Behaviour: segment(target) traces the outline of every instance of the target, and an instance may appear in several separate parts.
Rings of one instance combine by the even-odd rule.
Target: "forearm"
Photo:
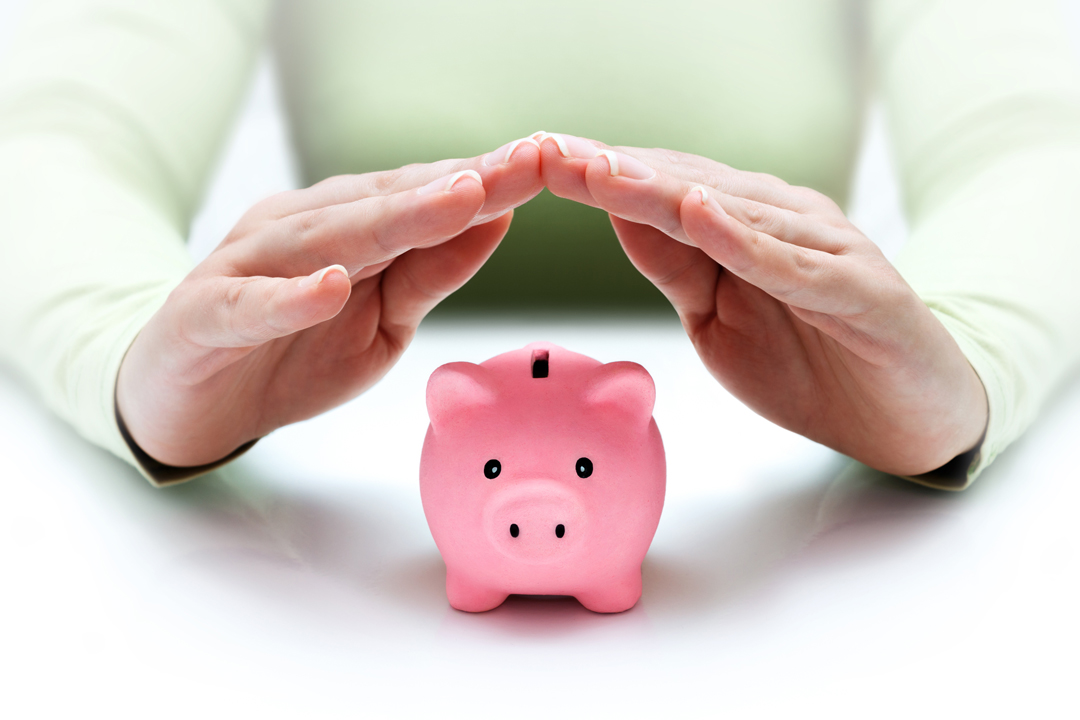
[[[955,339],[985,386],[990,411],[985,440],[968,461],[966,485],[1030,424],[1047,396],[1080,357],[1080,285],[1074,277],[1080,262],[1080,242],[1072,212],[1080,186],[1075,170],[1080,159],[1080,89],[1075,61],[1061,27],[1060,9],[1053,0],[924,2],[913,0],[875,0],[871,5],[872,61],[886,108],[912,236],[896,261],[900,271]]]
[[[969,482],[1030,425],[1044,401],[1080,357],[1080,284],[1076,277],[1080,262],[1080,243],[1068,211],[1080,194],[1080,183],[1073,170],[1080,162],[1080,145],[1055,144],[1016,152],[982,172],[952,201],[938,208],[921,222],[896,262],[902,273],[955,338],[985,386],[989,408],[989,421],[983,445],[967,471]]]
[[[28,18],[0,75],[0,350],[0,356],[27,377],[51,408],[89,439],[137,465],[117,426],[113,408],[117,371],[132,341],[191,266],[183,241],[221,140],[239,101],[261,39],[266,3],[210,0],[181,4],[127,0],[84,0],[80,2],[41,2]]]
[[[33,383],[49,406],[88,439],[131,461],[131,456],[118,431],[112,415],[112,394],[119,364],[132,340],[191,264],[178,234],[155,213],[133,202],[124,190],[98,173],[93,160],[77,146],[54,137],[28,137],[0,143],[0,235],[4,240],[4,262],[0,269],[0,353]]]

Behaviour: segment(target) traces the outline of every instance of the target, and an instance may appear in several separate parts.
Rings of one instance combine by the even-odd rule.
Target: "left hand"
[[[988,411],[984,387],[953,338],[879,250],[828,197],[807,188],[792,186],[773,176],[736,170],[707,158],[660,149],[612,148],[589,139],[540,135],[542,179],[553,194],[607,210],[621,244],[633,263],[672,303],[703,362],[720,383],[758,413],[781,426],[833,448],[884,472],[915,476],[935,469],[977,445],[986,427]]]
[[[213,252],[186,276],[136,337],[120,365],[116,390],[117,416],[139,448],[160,464],[177,467],[199,467],[220,460],[250,440],[339,405],[370,387],[397,362],[426,313],[475,274],[507,232],[514,208],[540,193],[539,151],[533,142],[514,142],[484,156],[411,165],[395,170],[330,178],[311,187],[275,195],[253,206]]]

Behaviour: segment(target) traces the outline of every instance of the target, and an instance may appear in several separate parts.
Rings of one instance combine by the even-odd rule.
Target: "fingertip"
[[[298,285],[301,291],[299,301],[303,318],[298,321],[305,325],[312,321],[318,322],[332,317],[338,313],[350,296],[352,287],[352,281],[346,268],[338,263],[322,269],[299,280]]]
[[[422,196],[466,190],[471,186],[476,185],[483,189],[483,181],[480,175],[476,170],[466,169],[439,178],[417,189],[416,193]]]
[[[478,211],[486,199],[487,192],[480,174],[476,171],[470,169],[461,171],[452,175],[447,187],[447,195],[463,202],[471,201],[470,205],[475,204]]]
[[[530,136],[515,140],[484,156],[482,160],[482,166],[493,168],[509,165],[521,165],[538,162],[541,152],[538,140]]]
[[[716,227],[722,226],[731,219],[717,199],[713,196],[715,192],[703,186],[695,186],[686,194],[680,206],[680,213],[685,228],[687,222],[694,219],[702,223]]]
[[[333,283],[333,275],[339,275],[348,280],[349,276],[348,272],[345,267],[339,264],[334,264],[321,269],[309,275],[299,279],[298,284],[300,288],[318,287],[328,280]]]
[[[427,218],[431,229],[440,228],[435,234],[443,239],[462,231],[481,209],[486,201],[487,193],[481,176],[476,170],[469,169],[459,171],[438,179],[416,191],[417,198],[413,195],[411,201],[407,193],[401,197],[409,207],[421,210],[420,217]]]
[[[590,163],[590,169],[594,166],[601,168],[606,168],[608,176],[644,181],[654,179],[657,175],[657,171],[631,155],[610,149],[597,149],[597,158],[603,157],[604,161]]]
[[[508,204],[519,205],[538,194],[543,187],[541,172],[541,149],[536,140],[531,137],[525,137],[514,141],[485,156],[478,168],[484,177],[484,202],[495,207],[504,207]]]
[[[268,319],[273,319],[274,326],[298,331],[332,318],[340,312],[351,295],[352,283],[345,266],[336,264],[321,269],[299,280],[296,285],[297,290],[279,295],[280,301],[268,309]]]
[[[349,274],[347,270],[344,266],[337,264],[327,268],[321,285],[340,294],[343,290],[346,298],[351,290],[352,282]]]
[[[597,205],[588,187],[586,176],[592,166],[592,160],[598,156],[600,150],[589,141],[575,136],[544,133],[540,138],[540,174],[544,184],[550,192],[556,196],[593,206]]]
[[[607,164],[608,170],[608,175],[611,177],[615,177],[619,176],[619,160],[618,156],[614,151],[608,150],[603,150],[598,154],[603,157]]]
[[[733,270],[743,268],[749,261],[747,242],[752,242],[754,231],[727,214],[714,196],[715,191],[698,186],[690,190],[684,198],[680,207],[680,221],[689,241],[719,263]]]
[[[474,181],[483,187],[483,180],[477,171],[471,169],[467,169],[453,174],[447,184],[447,190],[451,192],[459,182],[467,181],[470,179]]]

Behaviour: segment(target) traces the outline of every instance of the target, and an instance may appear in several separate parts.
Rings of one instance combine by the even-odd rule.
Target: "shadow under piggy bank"
[[[450,640],[460,637],[489,637],[510,636],[532,640],[556,640],[570,636],[604,636],[610,633],[623,637],[648,633],[651,629],[648,615],[640,603],[623,613],[599,614],[586,609],[575,598],[567,596],[511,595],[498,608],[482,613],[470,613],[447,608],[440,630],[443,637]]]

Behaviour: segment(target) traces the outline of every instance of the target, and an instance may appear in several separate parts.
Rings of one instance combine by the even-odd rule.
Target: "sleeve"
[[[1080,190],[1080,84],[1061,9],[1054,0],[871,0],[868,13],[870,56],[876,85],[882,96],[912,234],[896,260],[902,274],[954,337],[986,388],[990,418],[981,446],[937,472],[913,480],[956,490],[965,487],[1030,425],[1042,405],[1080,357],[1080,237],[1074,211]]]
[[[30,381],[48,405],[83,436],[132,463],[153,482],[172,480],[139,460],[118,426],[114,398],[116,377],[127,347],[192,265],[184,245],[187,229],[262,45],[270,0],[46,0],[31,8],[0,70],[0,359]]]

